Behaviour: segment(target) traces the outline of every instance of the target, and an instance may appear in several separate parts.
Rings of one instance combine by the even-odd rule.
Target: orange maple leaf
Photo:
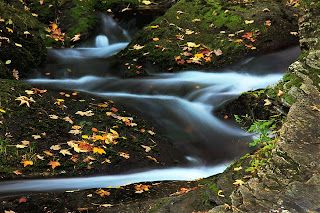
[[[60,166],[60,163],[57,161],[51,161],[46,165],[51,165],[53,170],[54,169],[56,168],[54,167]]]

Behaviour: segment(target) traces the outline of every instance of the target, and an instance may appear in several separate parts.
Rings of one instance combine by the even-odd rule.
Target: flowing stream
[[[252,136],[247,134],[235,124],[228,121],[219,119],[213,115],[213,110],[222,104],[237,97],[241,93],[249,90],[263,88],[280,80],[287,68],[300,54],[300,48],[296,47],[263,56],[248,59],[232,67],[214,72],[190,71],[172,74],[164,73],[153,73],[150,69],[150,76],[145,78],[121,79],[117,63],[109,58],[127,46],[130,39],[130,33],[117,25],[110,17],[102,16],[102,22],[101,33],[84,47],[69,49],[50,49],[48,55],[48,63],[36,71],[35,75],[25,81],[33,86],[82,91],[98,96],[113,100],[117,103],[125,106],[134,112],[142,113],[153,120],[163,135],[167,136],[174,145],[185,154],[190,163],[189,167],[181,168],[172,168],[117,175],[80,178],[72,178],[37,180],[28,180],[0,182],[0,197],[36,191],[50,191],[99,187],[116,186],[131,182],[170,180],[187,180],[210,176],[222,172],[228,164],[222,162],[229,162],[249,151],[247,142],[252,140]],[[50,73],[49,77],[45,73]]]

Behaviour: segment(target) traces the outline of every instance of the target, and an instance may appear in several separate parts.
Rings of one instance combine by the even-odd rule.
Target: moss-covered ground
[[[194,69],[201,70],[222,67],[237,61],[248,55],[263,53],[294,44],[298,41],[296,34],[298,27],[297,23],[299,15],[303,12],[299,9],[282,3],[271,1],[246,1],[246,3],[239,2],[199,0],[200,1],[182,0],[168,10],[166,14],[153,22],[138,33],[128,47],[117,55],[126,60],[133,60],[140,66],[146,64],[154,65],[162,72],[172,72],[189,69]],[[126,72],[126,76],[133,76],[145,74],[143,70],[131,69]]]
[[[122,110],[111,100],[104,100],[74,91],[48,91],[32,87],[14,80],[0,80],[0,134],[0,175],[2,179],[22,178],[48,176],[66,176],[92,174],[112,174],[140,168],[176,165],[176,161],[185,162],[181,154],[172,148],[171,144],[158,135],[154,127],[150,127],[142,120],[137,118]]]

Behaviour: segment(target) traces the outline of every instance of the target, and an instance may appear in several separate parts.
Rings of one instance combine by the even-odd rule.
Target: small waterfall
[[[95,45],[97,48],[101,48],[109,46],[109,40],[107,36],[103,35],[98,35],[95,39]]]

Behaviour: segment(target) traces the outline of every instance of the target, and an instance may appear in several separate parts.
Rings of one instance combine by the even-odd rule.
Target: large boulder
[[[34,68],[38,66],[45,59],[46,53],[46,49],[42,38],[39,33],[39,21],[33,17],[31,13],[27,11],[12,7],[3,2],[0,2],[0,30],[1,34],[0,41],[0,77],[5,78],[10,78],[13,70],[17,70],[22,77],[27,75]]]

